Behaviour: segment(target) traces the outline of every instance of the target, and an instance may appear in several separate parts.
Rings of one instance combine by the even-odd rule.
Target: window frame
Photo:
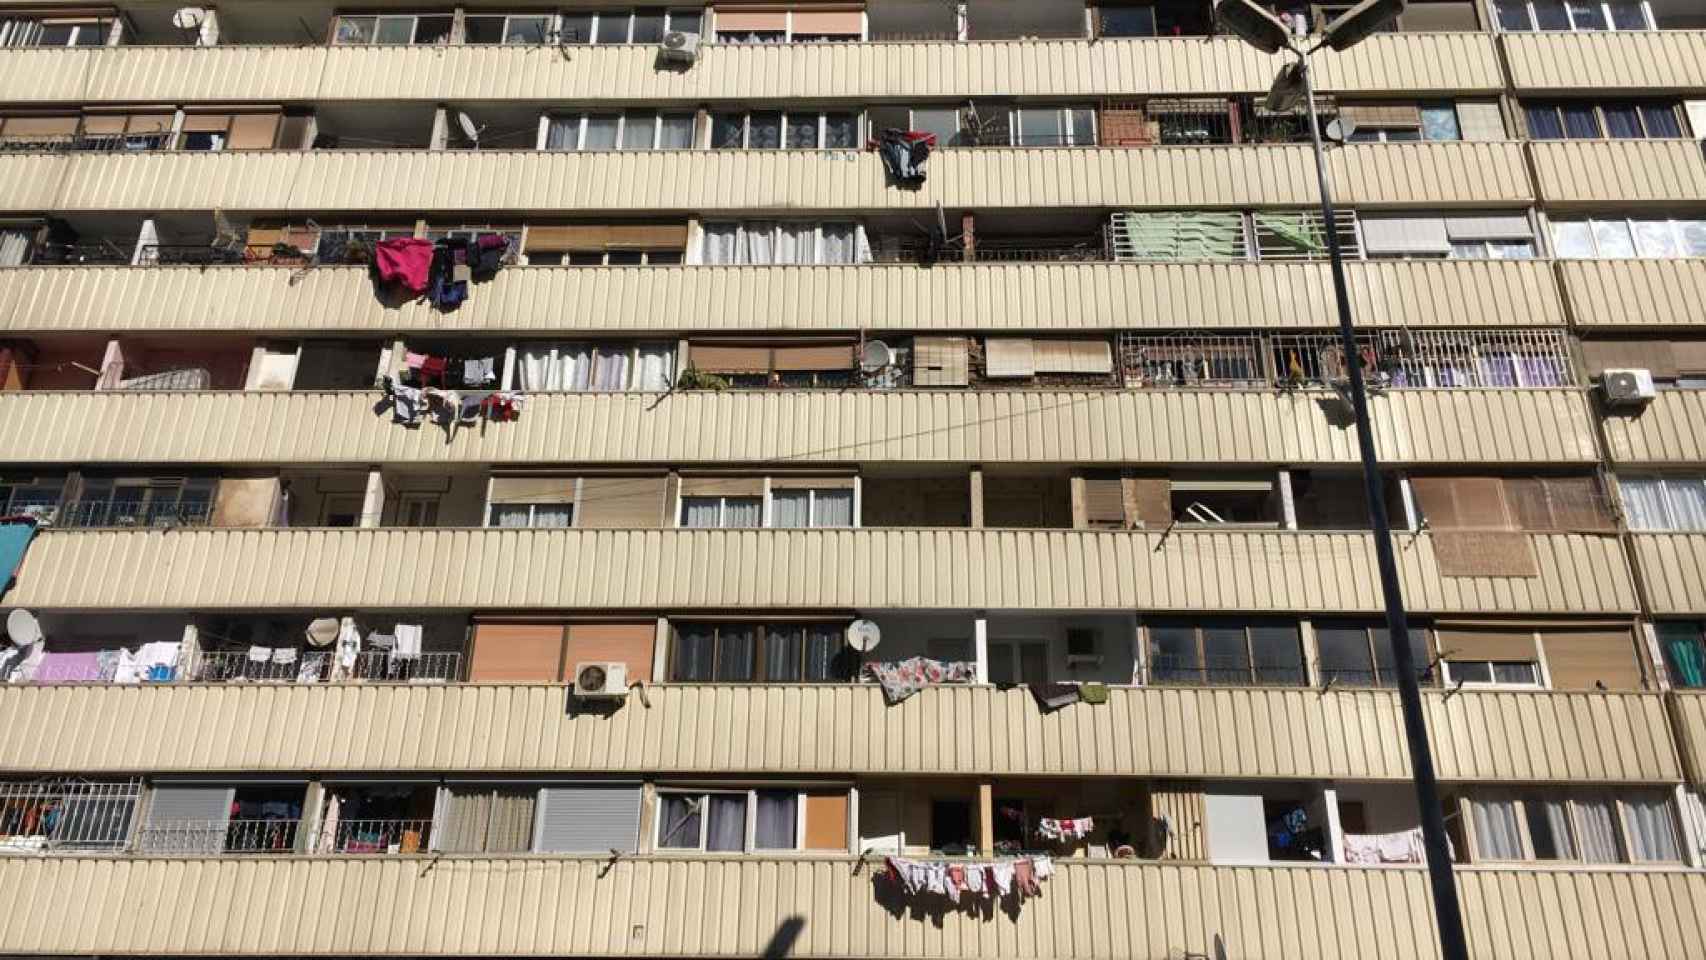
[[[1490,21],[1498,33],[1590,33],[1613,32],[1652,32],[1658,29],[1649,3],[1644,0],[1634,4],[1641,10],[1644,27],[1632,29],[1617,27],[1612,12],[1612,3],[1601,0],[1593,5],[1600,7],[1600,15],[1607,26],[1603,29],[1585,29],[1576,25],[1576,18],[1570,0],[1562,0],[1561,4],[1564,14],[1571,27],[1567,30],[1544,30],[1539,27],[1533,0],[1517,0],[1507,5],[1522,6],[1527,22],[1526,27],[1513,29],[1506,27],[1501,16],[1501,7],[1508,6],[1499,0],[1493,0]]]
[[[678,505],[676,526],[681,529],[725,530],[732,529],[764,529],[764,521],[765,498],[762,494],[757,496],[738,494],[689,495],[685,494],[677,498]],[[718,500],[718,520],[716,526],[706,527],[690,527],[685,523],[689,501],[709,501]],[[742,501],[753,500],[759,503],[759,524],[751,527],[742,526],[736,527],[727,525],[729,500]]]
[[[707,148],[713,150],[785,150],[840,151],[857,150],[865,138],[866,124],[863,112],[856,109],[792,109],[773,109],[726,110],[710,112],[708,133],[712,136]],[[752,118],[754,114],[775,114],[779,116],[778,146],[774,147],[752,147]],[[789,143],[790,121],[804,116],[816,118],[816,144],[808,146],[800,146]],[[854,138],[850,146],[828,146],[829,120],[830,116],[846,116],[852,118]],[[740,117],[741,142],[739,146],[718,146],[714,132],[719,119]]]
[[[464,20],[463,44],[473,46],[521,46],[550,44],[556,36],[560,35],[561,25],[561,17],[558,13],[518,12],[510,13],[480,10],[467,11]],[[467,39],[466,20],[471,18],[492,19],[502,18],[503,22],[498,41],[494,43],[473,43]],[[513,41],[509,39],[513,23],[518,20],[543,20],[543,44],[536,44],[532,41]]]
[[[867,263],[868,242],[863,221],[835,218],[816,220],[801,220],[753,218],[754,219],[712,220],[701,221],[696,242],[697,262],[702,265],[733,266],[846,266]],[[809,224],[813,227],[813,247],[811,259],[803,262],[773,260],[762,263],[738,260],[731,263],[712,263],[706,259],[706,242],[712,229],[733,226],[743,250],[746,246],[746,236],[758,233],[751,226],[766,223],[771,225],[770,240],[773,249],[780,250],[784,227],[800,227]],[[826,227],[852,227],[853,258],[846,261],[819,261],[816,254],[825,247],[824,231]]]
[[[800,855],[808,852],[805,848],[805,811],[808,792],[806,788],[789,784],[772,787],[757,787],[739,788],[658,786],[656,790],[656,811],[651,849],[659,855],[703,855],[709,853],[724,855],[738,853],[742,855]],[[793,844],[786,848],[760,848],[755,844],[759,793],[791,793],[795,795]],[[706,844],[709,826],[708,797],[713,796],[745,796],[743,846],[740,851],[707,851]],[[699,837],[696,846],[664,846],[664,800],[666,796],[698,797]]]
[[[1545,99],[1521,103],[1524,130],[1530,140],[1541,142],[1583,141],[1664,140],[1687,139],[1688,124],[1682,102],[1672,98],[1637,98],[1623,99]],[[1596,125],[1596,135],[1592,137],[1572,137],[1568,135],[1568,128],[1563,112],[1570,105],[1591,107]],[[1636,120],[1640,128],[1640,135],[1633,137],[1611,137],[1606,108],[1618,106],[1633,107]],[[1564,135],[1559,137],[1536,137],[1530,118],[1531,111],[1544,110],[1552,113]],[[1669,111],[1673,123],[1681,135],[1676,136],[1655,134],[1651,130],[1646,111],[1661,108]]]
[[[1268,619],[1158,618],[1143,623],[1145,651],[1144,661],[1147,685],[1169,687],[1307,688],[1309,684],[1309,669],[1302,642],[1302,628],[1300,622]],[[1167,675],[1162,679],[1157,678],[1156,658],[1160,655],[1153,632],[1158,627],[1168,629],[1190,628],[1197,666],[1161,668]],[[1284,667],[1259,663],[1253,631],[1265,627],[1286,627],[1291,629],[1297,646],[1297,665]],[[1243,633],[1243,646],[1246,663],[1243,667],[1222,667],[1210,665],[1207,641],[1208,630],[1226,630],[1237,628]],[[1282,682],[1264,676],[1264,672],[1294,670],[1298,676],[1294,682]],[[1248,676],[1247,680],[1224,679],[1224,675],[1240,669]]]
[[[487,503],[486,527],[493,529],[571,529],[576,526],[576,503],[561,503],[492,501]],[[556,509],[569,508],[569,522],[563,525],[541,525],[537,523],[538,511],[542,507]],[[501,509],[515,510],[524,507],[528,509],[528,523],[522,526],[504,526],[498,523],[497,513]]]
[[[853,487],[804,487],[780,490],[770,489],[767,493],[765,508],[766,527],[776,529],[857,529],[857,517],[850,517],[851,522],[844,526],[817,523],[816,516],[817,497],[821,494],[843,494],[848,498],[851,515],[855,500]],[[807,523],[803,526],[792,526],[784,527],[775,522],[775,503],[779,494],[797,494],[804,492],[807,496],[806,509]]]
[[[1606,789],[1558,790],[1495,788],[1469,791],[1462,797],[1472,853],[1471,863],[1502,864],[1572,864],[1591,867],[1633,867],[1687,863],[1686,835],[1675,798],[1658,790],[1635,790],[1662,798],[1678,845],[1678,857],[1670,860],[1644,860],[1635,858],[1635,846],[1630,825],[1630,792]],[[1482,853],[1483,840],[1476,830],[1470,808],[1476,802],[1513,804],[1521,855],[1516,859],[1488,857]],[[1542,802],[1563,802],[1567,807],[1571,849],[1569,856],[1542,858],[1536,855],[1529,817],[1529,803]],[[1582,809],[1591,801],[1609,802],[1615,819],[1614,836],[1617,847],[1617,859],[1610,861],[1586,860],[1582,852]]]
[[[0,10],[0,48],[42,48],[51,49],[107,46],[110,40],[112,27],[117,20],[107,20],[97,17],[56,16],[50,13],[46,15],[10,15]],[[42,43],[48,28],[69,28],[64,43]],[[98,39],[88,43],[81,42],[84,30],[98,30]],[[18,43],[15,38],[24,38]]]
[[[1548,231],[1554,257],[1561,260],[1654,260],[1658,261],[1706,259],[1706,247],[1699,253],[1691,253],[1692,246],[1687,238],[1685,225],[1698,224],[1706,230],[1706,216],[1689,217],[1589,216],[1548,218]],[[1663,224],[1671,234],[1677,253],[1671,256],[1649,256],[1641,253],[1637,224],[1650,225]],[[1593,248],[1593,255],[1585,257],[1569,255],[1562,252],[1558,240],[1558,229],[1563,224],[1586,225],[1587,236]],[[1608,256],[1602,251],[1597,229],[1597,224],[1618,224],[1627,232],[1634,252],[1632,256]]]
[[[404,46],[429,45],[420,39],[421,21],[423,17],[447,18],[452,20],[451,31],[447,31],[442,40],[431,41],[430,45],[447,45],[454,27],[454,14],[415,13],[376,11],[375,12],[339,14],[333,28],[332,46]],[[398,44],[380,41],[380,23],[384,20],[410,20],[410,38],[407,42]],[[374,20],[372,39],[360,42],[339,39],[340,28],[346,21],[369,19]]]
[[[847,620],[792,620],[776,621],[698,620],[685,619],[671,622],[668,655],[668,677],[671,684],[734,684],[749,685],[762,684],[817,685],[853,683],[858,677],[833,675],[824,679],[808,679],[805,668],[812,630],[830,628],[846,633]],[[724,627],[751,630],[753,638],[753,661],[752,676],[743,680],[715,676],[722,649],[722,631]],[[677,670],[682,636],[687,629],[708,629],[713,632],[712,661],[712,679],[680,679]],[[772,630],[783,631],[800,630],[799,647],[800,676],[776,679],[768,676],[765,669],[765,649]]]
[[[1624,505],[1625,522],[1631,531],[1647,533],[1675,533],[1706,532],[1706,524],[1697,527],[1680,525],[1678,518],[1684,513],[1674,505],[1672,485],[1706,485],[1706,477],[1659,474],[1637,474],[1625,476],[1620,474],[1617,478],[1620,499]],[[1658,505],[1664,514],[1662,526],[1635,525],[1634,512],[1628,508],[1628,491],[1623,488],[1632,483],[1653,484],[1656,488]]]
[[[1099,145],[1099,115],[1095,105],[1066,104],[1012,105],[1008,112],[1008,125],[1009,131],[1008,146],[1027,149],[1040,148],[1091,147]],[[1065,132],[1058,134],[1060,142],[1049,144],[1024,143],[1023,123],[1026,112],[1055,113],[1056,130]],[[1085,112],[1091,121],[1087,142],[1079,144],[1074,115],[1079,111]]]
[[[546,144],[542,149],[549,152],[586,152],[597,153],[695,149],[698,133],[697,116],[691,111],[640,108],[618,111],[581,111],[549,115]],[[586,145],[590,119],[616,117],[614,146],[591,148]],[[631,115],[639,116],[649,114],[652,128],[651,145],[640,147],[623,146]],[[661,147],[665,119],[687,118],[689,122],[689,145],[685,147]],[[550,127],[560,123],[573,123],[575,131],[574,144],[569,146],[550,147],[549,142]]]

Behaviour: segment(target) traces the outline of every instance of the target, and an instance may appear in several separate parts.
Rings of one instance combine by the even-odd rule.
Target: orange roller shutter
[[[475,682],[555,682],[561,679],[565,629],[562,624],[478,624],[475,629],[470,679]]]
[[[576,664],[618,662],[627,664],[629,682],[650,681],[657,627],[655,622],[632,623],[577,623],[569,625],[567,653],[563,663],[561,680],[572,681]]]
[[[1609,690],[1643,690],[1643,674],[1630,629],[1580,629],[1553,628],[1542,630],[1542,642],[1553,689],[1593,690],[1599,683]]]
[[[863,21],[862,14],[858,9],[833,11],[795,11],[792,16],[792,31],[797,34],[854,35],[861,35],[863,30]]]
[[[798,345],[776,347],[773,352],[773,369],[780,371],[843,371],[851,369],[854,364],[855,343],[850,342],[820,345]]]
[[[1444,659],[1464,661],[1484,660],[1491,661],[1533,661],[1537,655],[1532,629],[1498,629],[1486,627],[1456,628],[1442,628],[1437,631],[1438,641]]]
[[[805,799],[805,827],[804,848],[808,850],[845,850],[847,846],[848,824],[848,792],[841,791],[808,792]]]
[[[233,117],[230,136],[230,146],[234,149],[271,149],[275,143],[282,118],[280,114],[240,114]]]
[[[743,10],[718,7],[715,14],[715,28],[720,31],[784,31],[787,27],[787,13],[783,10]]]
[[[773,352],[769,347],[742,345],[733,345],[702,341],[690,341],[688,356],[689,367],[703,372],[736,374],[753,373],[770,373]]]
[[[684,476],[681,480],[681,496],[761,496],[764,488],[764,478],[748,476]]]
[[[575,522],[578,528],[656,528],[664,525],[667,487],[667,477],[663,475],[646,476],[617,476],[587,477],[582,480],[579,513]]]

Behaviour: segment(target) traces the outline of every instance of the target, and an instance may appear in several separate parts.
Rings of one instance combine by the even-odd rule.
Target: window
[[[762,524],[762,498],[754,496],[682,496],[681,502],[680,526],[686,528],[708,529],[717,528],[759,528]]]
[[[109,23],[98,20],[71,20],[55,18],[49,21],[26,17],[0,18],[0,47],[48,46],[53,47],[80,46],[103,46],[107,42]]]
[[[1561,258],[1594,258],[1607,259],[1706,257],[1706,219],[1596,217],[1587,219],[1552,220],[1555,254]]]
[[[1097,8],[1099,36],[1110,38],[1148,37],[1156,35],[1156,9],[1149,5],[1123,6],[1102,6]]]
[[[1655,624],[1659,643],[1671,683],[1678,688],[1697,689],[1706,687],[1706,641],[1703,637],[1703,624],[1693,621],[1661,621]]]
[[[64,478],[20,478],[0,480],[0,516],[30,516],[43,523],[54,522],[65,483]]]
[[[1495,0],[1495,13],[1500,29],[1505,32],[1556,31],[1593,32],[1611,30],[1625,31],[1653,29],[1645,3],[1640,0],[1530,0]]]
[[[550,15],[526,14],[522,15],[469,15],[465,17],[465,42],[469,44],[485,45],[496,44],[544,44],[555,32],[554,18]]]
[[[773,490],[771,495],[772,501],[771,526],[780,528],[831,527],[853,527],[853,493],[852,489],[805,488]]]
[[[1698,477],[1619,477],[1619,483],[1630,529],[1640,531],[1706,531],[1706,482]]]
[[[1476,861],[1553,861],[1598,864],[1657,862],[1677,862],[1682,859],[1679,827],[1670,798],[1661,791],[1635,790],[1616,795],[1597,792],[1558,790],[1516,792],[1488,790],[1467,798]]]
[[[640,391],[647,392],[667,390],[672,382],[675,365],[675,346],[669,343],[634,343],[534,342],[517,345],[515,389],[525,391]]]
[[[1397,682],[1390,633],[1385,626],[1318,622],[1315,629],[1322,682],[1342,686],[1363,686],[1393,687]],[[1432,659],[1426,629],[1412,627],[1409,633],[1411,658],[1421,683],[1432,684]]]
[[[858,115],[851,111],[756,111],[737,113],[718,113],[713,115],[711,146],[716,149],[856,149],[860,144]]]
[[[736,222],[709,222],[705,224],[701,262],[709,264],[848,264],[870,261],[861,228],[850,222],[775,221],[761,220]]]
[[[190,479],[168,478],[85,478],[79,501],[65,507],[59,522],[67,526],[103,527],[168,527],[206,523],[210,517],[217,481],[211,478]]]
[[[611,150],[690,149],[693,145],[694,117],[689,113],[664,113],[647,109],[621,113],[577,114],[552,117],[547,131],[546,150]]]
[[[763,625],[748,623],[687,623],[676,626],[671,661],[670,680],[678,682],[723,682],[816,683],[849,681],[857,669],[857,657],[846,644],[844,623],[784,623]]]
[[[1150,681],[1160,684],[1255,685],[1302,685],[1305,677],[1298,629],[1295,624],[1272,622],[1241,623],[1221,620],[1196,623],[1161,621],[1149,625]]]
[[[452,15],[417,15],[401,14],[377,16],[339,16],[334,32],[333,42],[342,45],[392,44],[440,44],[449,42],[454,19]]]
[[[491,527],[510,528],[565,528],[573,526],[573,504],[563,503],[492,503],[489,507],[487,525]]]
[[[1027,107],[1013,108],[1010,119],[1011,145],[1027,147],[1074,146],[1092,146],[1097,144],[1094,109],[1085,107],[1055,106]]]
[[[668,10],[661,8],[641,8],[631,11],[568,12],[562,15],[559,33],[561,42],[580,44],[651,44],[660,42],[667,32],[701,33],[703,16],[699,10]]]
[[[1630,139],[1681,138],[1683,134],[1679,105],[1674,101],[1620,101],[1612,102],[1563,101],[1525,104],[1524,111],[1530,137],[1537,140],[1576,139]]]
[[[804,794],[796,789],[761,789],[743,791],[700,791],[686,792],[660,790],[656,848],[660,850],[680,850],[714,852],[793,851],[803,847],[801,808]]]

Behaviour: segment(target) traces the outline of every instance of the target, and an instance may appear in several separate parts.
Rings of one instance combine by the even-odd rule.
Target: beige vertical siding
[[[34,267],[0,270],[0,329],[12,333],[143,331],[387,332],[399,329],[549,333],[588,331],[915,330],[1102,330],[1132,328],[1320,328],[1335,323],[1327,263],[1164,264],[1154,263],[991,263],[958,265],[764,266],[616,268],[540,267],[506,269],[450,315],[417,303],[389,309],[374,298],[365,268],[326,266],[306,273],[284,267]],[[1562,325],[1562,299],[1543,261],[1353,261],[1346,268],[1357,319],[1367,325],[1456,326]],[[922,310],[891,311],[894,303],[920,304]],[[1706,297],[1706,266],[1698,266],[1702,295]]]
[[[889,188],[875,153],[839,151],[361,151],[357,150],[178,152],[0,156],[0,210],[191,210],[529,210],[535,212],[816,209],[1083,206],[1160,207],[1305,205],[1314,202],[1316,187],[1307,147],[1267,146],[946,150],[932,160],[929,181],[918,192]],[[1331,154],[1340,200],[1366,204],[1526,204],[1533,196],[1518,143],[1412,143],[1347,146]],[[51,193],[31,180],[40,175],[58,185]]]
[[[479,608],[674,608],[747,609],[758,607],[1372,611],[1378,609],[1371,538],[1361,534],[1237,533],[1135,533],[1064,531],[875,530],[641,531],[387,529],[183,530],[156,532],[47,532],[36,537],[7,603],[46,608],[365,607]],[[1614,536],[1534,535],[1538,577],[1441,577],[1429,536],[1399,536],[1399,559],[1407,601],[1414,610],[1441,612],[1633,612],[1636,603],[1626,561]]]
[[[1592,90],[1619,89],[1631,91],[1690,90],[1706,87],[1706,31],[1665,31],[1650,32],[1505,34],[1500,37],[1509,61],[1512,81],[1518,90]]]
[[[979,687],[937,687],[891,707],[873,685],[657,685],[649,688],[650,707],[632,697],[615,715],[566,715],[566,692],[559,684],[337,685],[13,686],[0,691],[0,719],[11,733],[0,745],[0,769],[16,772],[405,771],[828,775],[871,774],[1404,780],[1411,772],[1394,691],[1249,688],[1112,688],[1108,704],[1040,714],[1027,691]],[[1439,777],[1448,781],[1678,782],[1682,774],[1659,694],[1472,692],[1425,697]]]
[[[1639,533],[1632,536],[1636,561],[1641,569],[1648,603],[1653,614],[1677,614],[1706,615],[1706,534],[1672,533]]]
[[[1151,791],[1151,816],[1164,820],[1169,826],[1165,851],[1159,859],[1198,861],[1207,861],[1205,826],[1204,795],[1200,788],[1170,786]]]
[[[1140,40],[1056,40],[970,43],[880,43],[766,46],[705,46],[693,70],[658,70],[650,47],[575,47],[563,56],[547,48],[496,46],[408,47],[235,46],[207,48],[157,47],[0,51],[0,102],[69,102],[349,100],[660,100],[1035,96],[1128,96],[1147,93],[1212,94],[1265,91],[1280,60],[1255,53],[1233,38]],[[1473,33],[1376,37],[1345,54],[1324,53],[1317,61],[1322,89],[1357,91],[1492,91],[1502,85],[1492,37]]]
[[[1697,788],[1706,789],[1706,690],[1674,691],[1666,696],[1686,776]]]
[[[607,868],[600,859],[453,857],[128,859],[65,857],[0,860],[0,877],[15,905],[0,921],[0,948],[10,953],[296,955],[757,956],[790,918],[802,921],[791,954],[803,957],[1082,958],[1211,956],[1217,942],[1229,957],[1424,960],[1437,956],[1425,872],[1418,869],[1211,866],[1106,862],[1059,862],[1042,895],[1012,911],[920,913],[874,884],[875,862],[859,869],[846,858],[625,858]],[[1706,938],[1695,919],[1706,906],[1706,875],[1688,871],[1464,870],[1458,875],[1472,957],[1481,958],[1692,958],[1706,953]]]
[[[1577,203],[1694,202],[1706,196],[1706,156],[1699,141],[1684,140],[1622,140],[1576,141],[1543,141],[1530,144],[1539,194],[1548,203]]]
[[[378,393],[232,392],[219,393],[19,392],[0,394],[0,446],[12,460],[64,463],[485,462],[851,462],[1355,463],[1355,437],[1338,401],[1322,391],[1104,391],[818,392],[744,391],[675,394],[540,394],[529,396],[520,421],[459,431],[451,442],[437,428],[405,429],[374,408]],[[1382,459],[1397,462],[1455,461],[1505,463],[1591,462],[1596,456],[1583,393],[1564,390],[1403,390],[1376,397],[1370,408]]]
[[[1603,417],[1604,429],[1611,459],[1620,464],[1654,463],[1691,463],[1706,460],[1706,394],[1690,390],[1662,391],[1644,407],[1627,414],[1610,415]]]
[[[1706,259],[1680,259],[1676,260],[1596,260],[1560,261],[1558,266],[1574,323],[1584,326],[1706,326],[1701,304],[1706,304]]]

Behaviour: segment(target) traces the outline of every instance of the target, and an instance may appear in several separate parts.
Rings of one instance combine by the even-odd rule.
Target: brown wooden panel
[[[1116,475],[1093,475],[1084,477],[1084,506],[1086,524],[1095,527],[1109,527],[1118,529],[1126,527],[1126,516],[1122,480]]]
[[[746,345],[729,345],[706,341],[689,341],[688,366],[704,372],[740,374],[747,373],[767,373],[771,371],[772,353],[771,348]]]
[[[761,496],[764,488],[764,478],[759,476],[684,476],[681,480],[681,496]]]
[[[1442,627],[1437,630],[1438,644],[1445,660],[1478,660],[1523,661],[1535,659],[1535,646],[1532,630],[1518,627],[1506,629],[1482,626],[1460,628]]]
[[[62,116],[11,116],[0,118],[0,133],[7,137],[72,136],[77,132],[79,117],[75,115]]]
[[[836,791],[808,792],[805,799],[805,825],[804,848],[808,850],[845,850],[847,846],[849,804],[847,791]]]
[[[610,528],[655,528],[664,526],[667,476],[658,474],[646,476],[629,476],[587,477],[582,480],[580,500],[575,524],[579,527]]]
[[[855,344],[850,341],[844,344],[802,345],[776,347],[773,352],[772,368],[779,371],[843,371],[851,369],[855,362]]]
[[[792,17],[792,29],[793,33],[860,35],[863,31],[863,20],[861,11],[856,8],[847,10],[830,10],[796,11]]]
[[[234,149],[270,149],[274,147],[282,117],[278,113],[237,114],[232,120],[229,146]]]
[[[716,7],[715,28],[720,31],[750,30],[755,31],[778,31],[785,30],[787,26],[787,14],[785,10],[731,10],[726,7]]]
[[[1164,477],[1129,477],[1122,480],[1123,493],[1127,502],[1127,514],[1134,517],[1146,528],[1164,527],[1172,521],[1171,494],[1171,481]]]
[[[629,681],[650,682],[657,627],[655,621],[623,623],[573,623],[568,628],[567,654],[563,659],[561,680],[572,681],[575,664],[594,662],[619,662],[627,664]]]
[[[1605,689],[1615,691],[1644,689],[1643,673],[1631,629],[1543,629],[1541,638],[1553,689],[1596,690],[1601,683]]]
[[[575,502],[576,477],[510,477],[498,476],[491,479],[490,500],[494,503],[538,503],[561,504]]]
[[[563,656],[565,627],[560,623],[524,624],[497,624],[483,623],[475,627],[470,673],[470,679],[475,682],[552,682],[559,679]]]
[[[233,118],[230,113],[191,113],[186,115],[181,130],[185,133],[197,133],[202,132],[225,133],[231,126]]]
[[[687,229],[686,224],[580,224],[576,225],[535,225],[528,228],[526,246],[527,251],[603,250],[609,248],[681,249],[686,247]]]

